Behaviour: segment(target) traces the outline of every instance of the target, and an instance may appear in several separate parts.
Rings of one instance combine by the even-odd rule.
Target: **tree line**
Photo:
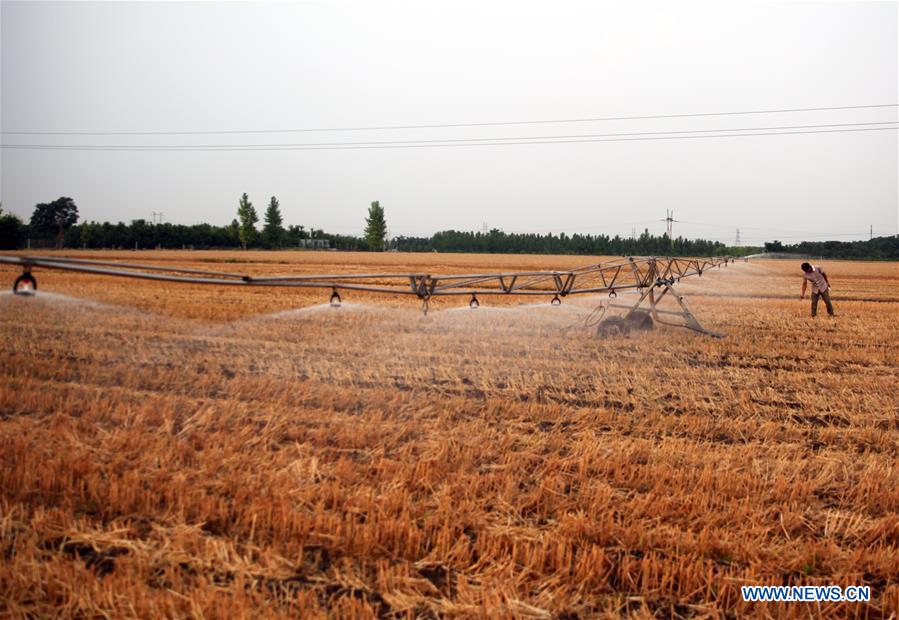
[[[863,241],[805,241],[790,245],[786,245],[778,241],[769,242],[764,244],[765,252],[793,254],[833,259],[890,260],[899,260],[899,235],[878,237]]]
[[[372,251],[559,254],[606,255],[670,255],[677,256],[744,255],[761,252],[761,247],[730,247],[720,242],[701,239],[669,238],[665,235],[654,235],[645,230],[637,237],[625,237],[600,234],[507,233],[499,229],[482,232],[447,230],[425,237],[398,236],[388,240],[385,209],[376,200],[368,208],[363,236],[340,235],[298,225],[285,225],[278,198],[272,195],[264,212],[261,230],[257,228],[260,216],[246,192],[238,201],[236,216],[229,225],[153,223],[143,219],[116,223],[94,221],[78,223],[78,209],[72,197],[61,197],[51,202],[37,204],[28,224],[0,209],[0,249],[22,249],[30,242],[37,247],[77,248],[164,249],[277,249],[307,247],[327,247],[340,250]],[[778,241],[765,244],[764,251],[810,255],[824,258],[899,259],[899,238],[893,236],[853,242],[827,241],[785,245]]]
[[[732,248],[720,242],[698,239],[687,239],[680,237],[669,241],[668,235],[652,235],[646,229],[638,237],[627,237],[576,233],[571,235],[565,234],[507,233],[498,229],[493,229],[486,233],[449,230],[436,233],[429,238],[413,237],[398,237],[392,242],[398,250],[405,251],[551,254],[610,255],[656,255],[701,256],[747,254],[758,249],[748,248]]]
[[[4,213],[0,204],[0,249],[22,249],[26,247],[83,248],[90,249],[234,249],[277,249],[302,246],[327,247],[348,250],[368,250],[365,240],[357,237],[328,233],[322,230],[300,225],[285,226],[278,199],[273,195],[265,211],[262,230],[256,228],[259,218],[255,208],[245,192],[238,202],[236,216],[229,225],[155,223],[142,219],[116,223],[91,221],[78,223],[79,216],[77,206],[71,197],[61,197],[51,202],[37,204],[28,223],[9,213]]]
[[[152,223],[140,218],[129,223],[91,222],[78,223],[77,207],[71,198],[62,197],[53,202],[36,205],[31,221],[27,225],[11,215],[0,216],[0,248],[17,249],[24,247],[29,239],[36,246],[52,245],[58,248],[188,249],[275,249],[309,247],[308,240],[320,240],[327,247],[342,250],[373,251],[512,253],[612,255],[666,254],[681,255],[718,255],[732,253],[733,249],[719,242],[678,238],[669,243],[667,235],[653,236],[646,230],[637,238],[610,237],[605,235],[529,234],[508,233],[495,229],[488,232],[440,231],[429,237],[398,236],[388,240],[385,210],[378,201],[372,202],[366,215],[364,236],[338,235],[294,225],[285,226],[278,199],[272,196],[264,213],[262,229],[257,229],[260,216],[246,192],[238,200],[237,216],[229,225]]]

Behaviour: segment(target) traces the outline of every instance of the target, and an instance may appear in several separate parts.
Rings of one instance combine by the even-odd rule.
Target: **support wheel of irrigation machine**
[[[597,328],[597,336],[604,338],[626,336],[630,334],[630,328],[627,322],[621,317],[609,317],[602,321]]]
[[[609,317],[603,320],[597,327],[597,335],[601,337],[629,336],[632,331],[645,331],[652,330],[655,325],[653,319],[648,311],[640,310],[636,310],[626,317]]]
[[[13,287],[13,293],[17,295],[34,295],[37,289],[37,282],[34,276],[30,273],[27,272],[20,275],[15,281]]]

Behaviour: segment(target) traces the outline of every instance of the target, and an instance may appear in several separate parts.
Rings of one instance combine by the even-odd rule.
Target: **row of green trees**
[[[78,221],[78,211],[73,199],[68,197],[61,197],[49,203],[40,203],[35,206],[30,222],[27,226],[15,215],[4,212],[0,204],[0,249],[15,249],[21,247],[30,235],[38,235],[42,238],[51,240],[57,248],[63,247],[66,232]]]
[[[638,237],[628,238],[617,236],[561,233],[557,234],[507,233],[496,228],[487,233],[450,230],[439,232],[428,238],[414,237],[399,237],[394,240],[394,246],[400,251],[415,251],[552,254],[610,255],[676,255],[687,256],[737,254],[748,254],[759,249],[750,248],[731,248],[720,242],[704,240],[691,240],[680,237],[670,241],[666,235],[651,235],[647,229]]]
[[[219,226],[207,224],[185,225],[167,223],[155,224],[139,218],[130,223],[88,222],[74,225],[65,232],[64,247],[96,249],[108,248],[141,249],[153,248],[172,249],[183,249],[242,248],[246,238],[242,239],[240,226],[237,220],[226,226]],[[327,241],[330,247],[343,247],[337,243],[341,237],[327,234],[317,229],[308,230],[301,226],[289,226],[280,233],[278,244],[269,244],[263,235],[257,233],[248,244],[250,248],[298,247],[305,239],[321,239]]]
[[[238,240],[241,248],[245,249],[257,243],[263,247],[270,249],[277,249],[282,247],[287,239],[287,231],[283,225],[283,217],[280,210],[280,204],[276,196],[272,196],[264,216],[265,222],[260,236],[255,226],[259,219],[255,208],[249,198],[247,193],[243,193],[240,199],[237,214],[238,218],[232,225],[236,224]]]
[[[218,226],[208,224],[182,225],[166,223],[154,224],[140,218],[129,223],[91,222],[77,224],[78,212],[73,199],[64,197],[50,203],[36,205],[31,221],[27,226],[12,216],[0,219],[0,246],[6,249],[23,247],[26,239],[52,241],[56,247],[91,248],[160,248],[167,249],[190,248],[276,248],[307,246],[306,240],[315,239],[326,242],[329,247],[347,250],[433,252],[532,253],[602,255],[650,254],[705,255],[734,253],[734,249],[718,242],[678,238],[670,242],[666,236],[653,236],[646,230],[637,238],[610,237],[605,235],[561,234],[514,234],[495,229],[487,233],[449,230],[436,233],[430,237],[397,237],[388,241],[385,210],[378,201],[372,202],[368,210],[363,237],[329,234],[321,230],[307,230],[302,226],[284,226],[278,198],[272,195],[265,212],[262,230],[257,230],[258,212],[245,192],[238,201],[237,216],[230,225]],[[745,254],[755,250],[740,248]]]
[[[313,245],[307,240],[318,240],[335,249],[382,251],[388,249],[412,252],[466,252],[607,255],[664,255],[689,256],[730,254],[743,255],[759,252],[763,248],[729,247],[719,242],[679,237],[671,240],[665,235],[651,235],[647,229],[638,237],[579,234],[545,234],[507,233],[495,228],[487,233],[450,230],[438,232],[429,237],[398,237],[388,240],[385,210],[378,201],[372,202],[365,220],[365,234],[361,237],[332,234],[295,225],[285,226],[278,199],[272,195],[264,214],[264,224],[261,231],[257,229],[258,213],[245,192],[238,201],[237,217],[229,225],[219,226],[208,224],[184,225],[166,223],[154,224],[140,218],[129,223],[89,222],[78,224],[78,209],[72,197],[61,197],[51,202],[37,204],[28,225],[12,214],[4,213],[0,204],[0,249],[24,248],[29,238],[39,245],[79,248],[197,248],[259,248],[272,249]],[[829,241],[785,245],[778,241],[765,244],[764,251],[850,259],[899,259],[899,237],[893,236],[853,242]]]
[[[236,225],[238,238],[241,248],[246,249],[258,242],[262,247],[271,249],[282,248],[286,241],[297,239],[295,235],[289,235],[283,226],[283,219],[278,198],[272,195],[264,217],[265,221],[260,238],[255,226],[259,219],[255,208],[246,193],[243,193],[239,202]],[[337,238],[329,235],[329,240],[340,241],[340,245],[345,249],[361,249],[365,246],[372,251],[382,251],[386,249],[387,227],[385,213],[378,200],[371,203],[366,221],[364,240],[352,237]]]
[[[272,196],[264,215],[265,221],[261,232],[255,228],[259,218],[249,196],[245,193],[239,199],[237,217],[229,225],[221,226],[207,224],[185,225],[166,223],[151,223],[143,219],[134,220],[130,223],[90,222],[78,223],[78,209],[71,197],[61,197],[51,202],[36,205],[29,223],[25,223],[15,215],[3,212],[0,205],[0,249],[20,249],[31,243],[36,247],[105,248],[161,248],[168,249],[191,248],[261,248],[272,249],[301,246],[304,241],[314,239],[328,247],[344,249],[366,249],[364,241],[356,237],[330,234],[318,229],[307,229],[303,226],[284,226],[278,198]]]
[[[764,248],[766,252],[795,254],[799,255],[835,259],[890,260],[899,260],[899,236],[889,236],[885,237],[878,237],[864,241],[805,241],[787,246],[779,241],[765,243]]]

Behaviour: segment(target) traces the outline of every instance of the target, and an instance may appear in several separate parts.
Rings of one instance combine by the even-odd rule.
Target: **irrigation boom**
[[[427,313],[430,298],[444,296],[469,296],[472,308],[479,305],[478,296],[551,296],[551,304],[558,305],[563,298],[571,295],[608,293],[610,298],[615,298],[618,291],[634,290],[640,293],[640,299],[624,319],[630,318],[646,300],[654,320],[666,323],[658,317],[659,313],[678,314],[686,320],[685,327],[706,333],[712,333],[701,327],[683,303],[683,298],[672,287],[684,277],[701,276],[704,271],[734,262],[732,257],[685,258],[673,257],[634,257],[589,265],[570,270],[436,275],[425,273],[392,273],[270,276],[260,277],[231,272],[211,271],[161,265],[150,265],[50,256],[0,256],[0,263],[21,266],[23,271],[12,286],[16,294],[30,294],[38,287],[32,269],[39,268],[120,277],[180,283],[228,286],[253,286],[331,289],[331,304],[340,304],[340,291],[364,291],[372,293],[415,296],[422,301],[422,310]],[[674,313],[656,309],[657,304],[669,291],[673,294],[683,310]]]

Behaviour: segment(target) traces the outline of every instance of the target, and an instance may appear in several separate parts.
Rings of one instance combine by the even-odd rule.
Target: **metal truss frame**
[[[426,273],[393,273],[257,276],[231,272],[195,269],[162,265],[153,265],[52,256],[0,256],[0,264],[20,266],[23,270],[13,287],[14,292],[24,294],[37,288],[37,282],[32,272],[35,268],[178,283],[229,286],[251,286],[331,289],[331,304],[340,304],[340,291],[362,291],[381,294],[414,296],[422,300],[422,309],[426,315],[431,298],[446,296],[469,296],[471,307],[479,306],[478,296],[551,296],[551,303],[560,304],[562,298],[573,295],[608,293],[614,299],[618,291],[636,290],[641,292],[640,300],[630,313],[647,300],[656,321],[665,323],[656,316],[664,311],[655,308],[658,302],[670,291],[684,311],[681,316],[689,316],[686,327],[706,332],[684,306],[683,297],[674,291],[673,285],[684,277],[701,276],[704,271],[734,262],[732,257],[683,258],[679,257],[633,257],[588,265],[571,270],[503,272],[437,275]],[[657,298],[654,292],[656,288],[664,289]]]

